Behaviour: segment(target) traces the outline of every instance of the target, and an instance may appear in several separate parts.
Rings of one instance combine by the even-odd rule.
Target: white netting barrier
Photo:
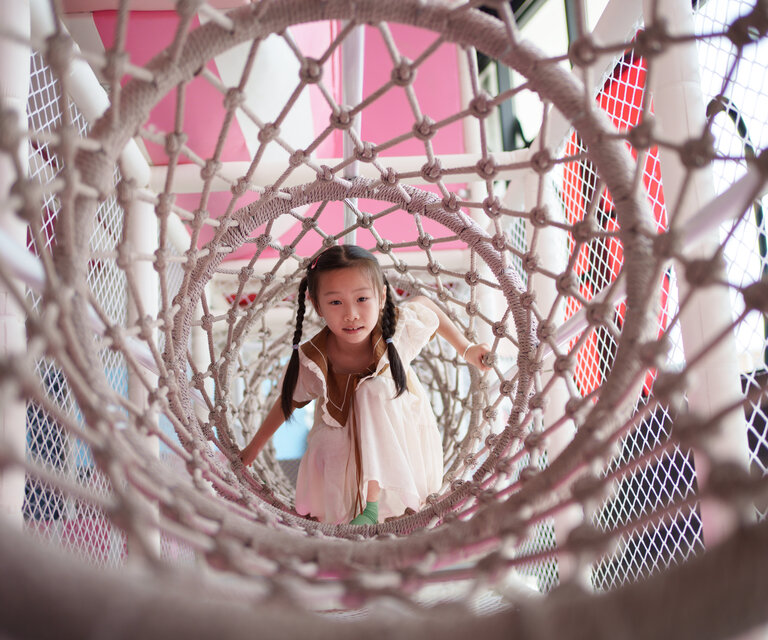
[[[102,512],[87,503],[78,501],[30,474],[25,487],[24,519],[27,527],[35,534],[109,565],[118,566],[123,563],[124,541],[119,529],[115,530]],[[61,428],[55,418],[33,401],[27,406],[27,437],[30,460],[69,480],[105,497],[110,494],[109,484],[95,465],[88,447],[76,435]],[[122,226],[122,211],[113,195],[101,205],[90,241],[90,251],[94,257],[89,266],[87,282],[90,289],[102,305],[112,322],[126,324],[125,274],[111,261],[96,257],[107,251],[114,250],[116,244],[114,232]],[[54,77],[38,53],[32,56],[28,114],[30,129],[42,135],[54,133],[62,121],[56,96],[60,94]],[[77,403],[68,386],[66,377],[54,361],[44,357],[37,362],[37,371],[55,407],[77,422]],[[43,185],[53,183],[61,172],[61,162],[51,142],[31,142],[29,178]],[[50,251],[55,239],[55,224],[59,206],[55,193],[46,194],[40,223],[42,247],[29,239],[29,251]],[[127,371],[120,352],[101,351],[100,360],[110,387],[123,396],[127,391]],[[83,137],[88,127],[75,105],[70,103],[73,129]],[[28,290],[32,311],[40,313],[41,295]]]
[[[768,251],[763,210],[767,177],[768,4],[709,0],[691,13],[685,2],[652,2],[620,28],[581,34],[561,57],[547,58],[522,37],[507,3],[498,3],[491,14],[471,2],[267,0],[223,13],[203,2],[179,2],[177,28],[169,48],[139,67],[125,53],[131,3],[121,2],[112,49],[79,52],[45,3],[33,4],[32,36],[3,29],[0,44],[31,61],[26,126],[5,104],[0,119],[2,349],[0,355],[2,505],[25,529],[4,522],[0,545],[0,629],[10,637],[205,634],[335,637],[362,633],[459,637],[729,637],[768,622],[762,596],[768,584],[766,380]],[[492,371],[482,376],[442,341],[433,341],[415,363],[441,426],[446,472],[442,488],[419,510],[371,527],[319,524],[294,513],[291,469],[270,447],[247,469],[237,457],[274,400],[291,344],[297,283],[319,250],[351,239],[375,252],[400,298],[426,294],[445,310],[467,337],[492,344]],[[342,98],[333,77],[342,49],[361,28],[387,51],[379,76],[356,99]],[[437,51],[454,49],[465,77],[439,79],[463,86],[459,108],[440,114],[425,112],[423,77]],[[530,149],[503,152],[497,144],[499,110],[522,97],[537,99],[543,120]],[[245,98],[260,82],[259,50],[278,46],[296,87],[260,113]],[[198,147],[184,129],[196,82],[219,92],[224,109],[215,140]],[[84,60],[111,91],[87,123],[76,106]],[[365,123],[393,95],[413,117],[367,137]],[[222,151],[237,122],[254,134],[249,162],[229,162]],[[478,73],[477,52],[515,71],[511,88],[499,88]],[[206,63],[239,47],[246,53],[228,81],[211,72]],[[328,122],[319,132],[302,127],[294,115],[310,97]],[[460,124],[466,153],[438,154],[436,144]],[[169,97],[176,106],[166,131],[148,123],[152,109]],[[328,23],[326,46],[303,38],[300,24]],[[401,24],[421,30],[419,49],[398,40]],[[37,601],[56,601],[49,616],[29,620]],[[78,559],[42,548],[41,537],[78,553]],[[154,154],[153,176],[140,162],[137,142]],[[320,154],[333,139],[344,143],[337,158]],[[320,322],[308,314],[305,336]]]

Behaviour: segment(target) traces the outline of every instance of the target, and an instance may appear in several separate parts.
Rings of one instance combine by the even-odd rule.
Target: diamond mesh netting
[[[768,3],[709,1],[691,11],[685,2],[652,1],[618,28],[588,32],[580,2],[578,32],[568,51],[550,58],[524,38],[508,3],[335,0],[266,0],[223,12],[203,2],[178,2],[173,41],[143,66],[126,53],[132,3],[120,2],[112,46],[105,51],[79,51],[57,18],[25,35],[2,28],[0,45],[24,50],[31,62],[25,123],[5,104],[0,121],[2,247],[0,265],[4,342],[0,347],[2,504],[21,473],[19,528],[3,520],[0,541],[0,630],[10,637],[276,636],[351,637],[358,634],[463,637],[731,637],[768,622],[763,596],[768,590],[766,375],[768,290],[763,209],[767,163]],[[248,469],[237,458],[275,398],[290,350],[298,280],[322,248],[353,241],[374,251],[401,300],[420,293],[434,299],[470,340],[492,344],[491,371],[481,375],[441,340],[433,340],[414,363],[434,407],[443,440],[445,478],[421,510],[371,526],[325,525],[295,514],[291,468],[270,445]],[[342,97],[335,76],[345,47],[362,30],[388,52],[358,98]],[[518,99],[537,102],[541,126],[529,148],[512,151],[497,148],[498,113]],[[296,88],[259,113],[246,98],[252,91],[269,93],[258,55],[276,43]],[[208,144],[197,145],[184,127],[201,85],[216,92],[224,111]],[[76,69],[86,61],[107,88],[107,101],[87,119],[77,107]],[[442,84],[461,85],[461,102],[427,114],[423,97]],[[413,117],[366,134],[366,119],[385,118],[388,99],[401,101]],[[224,147],[241,129],[254,135],[248,162],[228,160]],[[309,98],[328,124],[310,136],[294,115]],[[511,71],[509,89],[486,81],[477,55]],[[462,78],[443,77],[431,62],[446,48],[457,55]],[[227,80],[212,71],[209,62],[238,48],[244,55]],[[163,100],[174,105],[165,131],[149,119]],[[320,24],[330,35],[322,48],[300,28]],[[450,136],[463,137],[465,153],[437,153]],[[139,146],[154,160],[146,176],[135,167]],[[323,155],[334,140],[345,150],[337,158]],[[305,337],[321,322],[308,314]]]

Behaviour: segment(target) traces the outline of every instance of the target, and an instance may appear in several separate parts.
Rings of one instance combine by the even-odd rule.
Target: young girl
[[[374,255],[355,245],[341,245],[325,250],[309,267],[299,286],[297,319],[292,355],[284,377],[281,395],[246,448],[241,453],[242,462],[249,465],[292,411],[316,398],[314,424],[308,436],[307,450],[299,466],[295,503],[297,512],[328,523],[374,524],[385,517],[401,515],[408,508],[419,510],[429,494],[439,491],[443,474],[441,438],[425,392],[409,365],[436,332],[446,339],[468,362],[485,371],[483,356],[490,351],[486,344],[470,344],[445,314],[429,299],[418,295],[398,308],[394,305],[391,290]],[[310,340],[301,344],[306,292],[314,308],[327,325]]]

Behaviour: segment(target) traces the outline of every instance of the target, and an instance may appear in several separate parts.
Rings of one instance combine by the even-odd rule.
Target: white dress
[[[385,344],[378,329],[374,334],[375,363],[367,373],[360,375],[335,374],[326,356],[325,345],[329,330],[325,328],[299,349],[300,369],[293,402],[299,407],[317,398],[313,428],[308,435],[307,450],[301,461],[298,473],[295,504],[297,513],[314,517],[322,522],[338,524],[347,523],[360,512],[356,496],[361,496],[364,507],[368,481],[377,481],[382,490],[379,500],[379,521],[391,516],[400,516],[407,507],[419,511],[428,495],[440,489],[443,473],[442,443],[433,412],[425,392],[411,368],[410,363],[437,331],[438,318],[429,308],[416,301],[399,306],[397,327],[393,339],[407,374],[408,390],[396,399]],[[356,432],[359,439],[359,456],[352,438]]]

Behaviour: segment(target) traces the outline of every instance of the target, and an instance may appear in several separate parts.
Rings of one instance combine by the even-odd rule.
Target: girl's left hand
[[[466,361],[477,368],[481,371],[487,371],[491,369],[491,367],[484,363],[483,357],[490,352],[490,346],[486,343],[480,343],[478,344],[474,344],[467,348],[464,356]]]

